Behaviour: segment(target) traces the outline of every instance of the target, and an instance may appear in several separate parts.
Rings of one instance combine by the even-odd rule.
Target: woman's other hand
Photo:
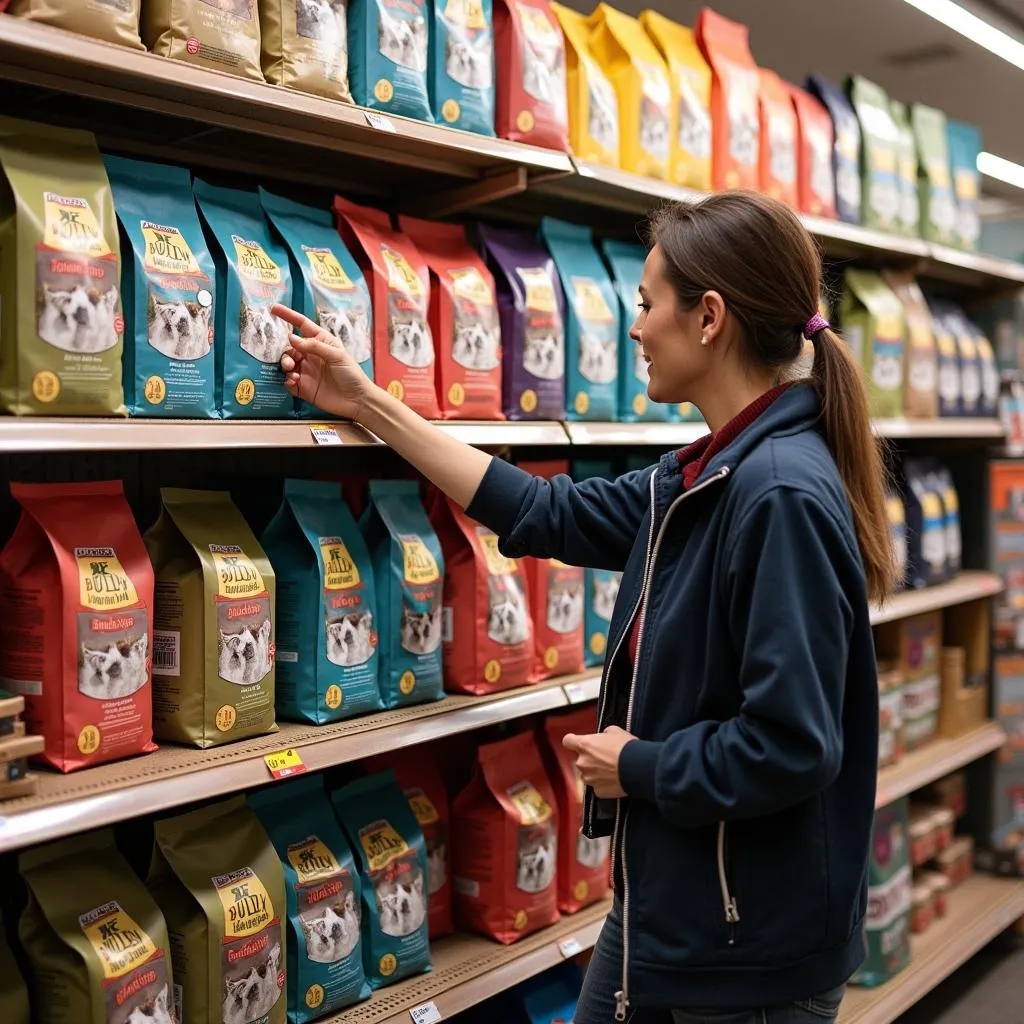
[[[626,796],[621,784],[619,774],[619,760],[622,749],[636,737],[616,726],[610,726],[599,734],[584,735],[568,734],[563,737],[563,746],[577,756],[576,763],[584,782],[592,788],[597,797],[605,799],[620,798]]]

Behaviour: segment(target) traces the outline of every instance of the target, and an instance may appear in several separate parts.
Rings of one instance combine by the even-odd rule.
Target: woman
[[[835,1019],[846,982],[862,960],[866,870],[876,782],[877,688],[868,599],[882,600],[895,574],[883,501],[884,469],[871,429],[864,385],[842,342],[817,313],[821,271],[815,244],[789,209],[757,194],[734,192],[664,209],[653,218],[633,337],[643,348],[654,402],[695,402],[712,430],[707,437],[617,481],[541,480],[445,436],[374,385],[309,321],[279,306],[275,312],[303,331],[282,361],[291,393],[364,424],[500,537],[505,554],[547,557],[624,572],[610,631],[597,735],[566,737],[587,785],[585,832],[612,837],[616,899],[589,966],[575,1024],[630,1020],[637,1009],[669,1011],[675,1023],[788,1024]],[[805,335],[814,345],[812,379],[787,383],[799,365]]]

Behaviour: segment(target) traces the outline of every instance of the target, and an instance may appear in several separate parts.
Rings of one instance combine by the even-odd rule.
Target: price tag
[[[393,122],[385,116],[369,111],[365,111],[364,115],[368,124],[375,129],[396,134],[397,130]],[[427,1004],[426,1005],[431,1006],[434,1004]]]
[[[342,445],[342,439],[333,426],[325,425],[313,425],[310,428],[314,443],[319,446]]]
[[[442,1020],[441,1014],[433,1000],[412,1009],[409,1012],[414,1024],[436,1024]]]
[[[293,749],[285,750],[265,755],[264,760],[273,778],[281,779],[306,772],[306,768],[298,752]]]
[[[578,955],[582,952],[582,946],[576,937],[572,936],[559,942],[559,949],[564,959],[568,959]]]

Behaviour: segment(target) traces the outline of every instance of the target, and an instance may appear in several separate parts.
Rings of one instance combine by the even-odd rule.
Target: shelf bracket
[[[484,175],[474,181],[429,193],[423,200],[414,204],[422,215],[433,219],[442,218],[525,192],[529,181],[527,168],[519,166]]]

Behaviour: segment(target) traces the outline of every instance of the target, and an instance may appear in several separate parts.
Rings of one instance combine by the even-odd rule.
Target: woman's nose
[[[639,324],[639,318],[634,321],[629,330],[629,337],[638,343],[641,343],[641,332]]]

